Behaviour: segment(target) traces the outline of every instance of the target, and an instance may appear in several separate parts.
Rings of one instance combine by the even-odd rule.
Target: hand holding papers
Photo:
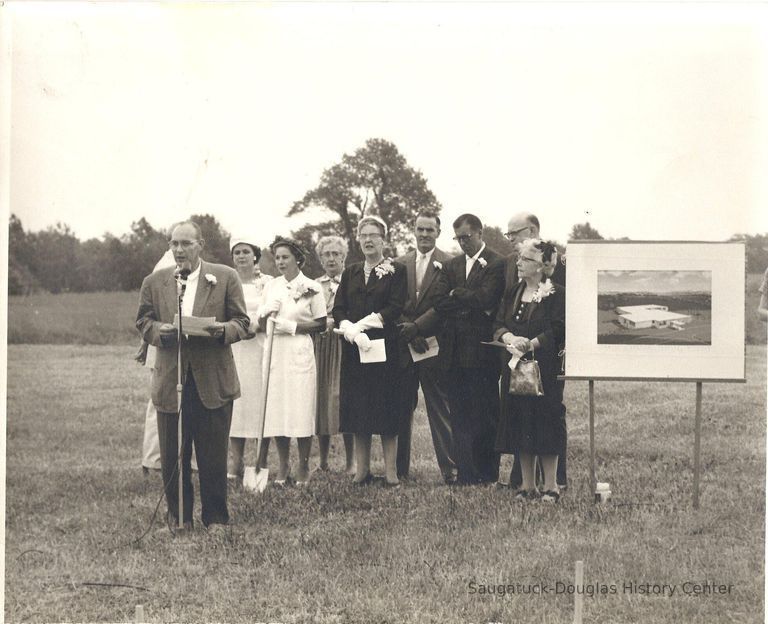
[[[215,317],[206,317],[182,316],[182,332],[188,336],[195,336],[210,337],[222,332],[224,327],[217,323]],[[178,313],[174,318],[174,328],[178,329]]]
[[[370,340],[368,336],[362,332],[358,332],[353,339],[353,344],[357,344],[361,363],[374,363],[386,361],[386,356],[385,339],[380,339]],[[333,332],[337,334],[345,335],[345,330],[339,329],[334,329]]]
[[[422,353],[418,353],[409,342],[408,346],[413,362],[417,362],[426,359],[437,356],[439,352],[439,346],[435,336],[432,336],[425,339],[427,350]]]
[[[522,357],[524,353],[516,349],[511,345],[509,345],[503,342],[495,341],[484,341],[480,343],[483,344],[503,348],[509,352],[511,356],[511,358],[508,364],[510,370],[514,370]]]
[[[385,339],[376,339],[374,340],[369,340],[370,346],[368,350],[364,351],[360,348],[360,361],[364,364],[371,363],[386,362],[386,358]]]

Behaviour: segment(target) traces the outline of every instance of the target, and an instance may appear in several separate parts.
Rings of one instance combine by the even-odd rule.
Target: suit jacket
[[[397,261],[405,265],[406,269],[408,288],[408,296],[401,316],[398,322],[414,321],[433,308],[440,295],[437,277],[440,270],[435,266],[435,262],[444,266],[452,257],[436,247],[432,254],[430,262],[427,267],[422,281],[421,288],[417,297],[416,284],[416,265],[417,251],[413,250],[398,258]],[[401,364],[406,367],[412,360],[406,339],[400,339]],[[435,326],[432,333],[437,334],[437,326]],[[432,364],[432,359],[425,361]]]
[[[384,330],[371,329],[366,332],[372,340],[383,337],[392,338],[396,336],[397,330],[395,323],[400,318],[407,295],[407,283],[405,266],[398,262],[392,262],[395,272],[379,278],[374,268],[366,285],[363,262],[359,262],[346,267],[342,274],[336,294],[332,312],[337,328],[343,320],[355,322],[374,312],[382,315]]]
[[[191,368],[201,401],[207,409],[219,408],[240,396],[240,385],[230,346],[246,336],[250,322],[246,309],[241,282],[235,270],[223,265],[201,261],[200,276],[193,307],[193,316],[210,317],[225,323],[223,336],[219,339],[193,336],[183,338],[182,353],[182,371]],[[148,275],[142,283],[136,326],[146,342],[157,347],[157,354],[152,376],[152,400],[158,412],[177,412],[177,353],[175,336],[161,337],[158,326],[162,323],[172,323],[177,312],[177,284],[174,278],[174,266]],[[213,276],[215,284],[206,278],[207,274]]]
[[[435,290],[435,305],[415,321],[422,335],[426,335],[442,322],[443,326],[438,336],[440,346],[439,361],[444,367],[457,366],[464,368],[474,368],[484,366],[496,366],[497,360],[492,347],[482,345],[480,341],[490,341],[492,337],[492,324],[503,293],[505,259],[486,245],[480,256],[485,262],[485,267],[478,260],[474,264],[468,277],[466,274],[466,254],[461,254],[449,260],[438,274]],[[449,295],[453,290],[457,291],[454,296]]]

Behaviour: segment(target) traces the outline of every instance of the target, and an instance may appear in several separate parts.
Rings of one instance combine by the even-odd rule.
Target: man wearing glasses
[[[464,252],[445,263],[436,280],[437,297],[434,307],[415,321],[421,336],[428,336],[441,322],[445,324],[439,335],[439,362],[448,372],[447,386],[451,428],[454,440],[453,458],[457,467],[457,483],[466,484],[494,481],[498,478],[499,457],[494,448],[499,411],[499,360],[494,348],[480,343],[492,340],[492,325],[504,286],[504,258],[487,247],[482,238],[483,224],[474,214],[463,214],[453,224],[455,238]]]
[[[214,317],[215,321],[205,328],[210,336],[184,336],[182,347],[182,414],[184,434],[183,461],[183,512],[186,528],[192,528],[193,492],[190,465],[193,441],[198,465],[203,525],[212,528],[228,524],[226,464],[229,432],[233,400],[240,396],[240,387],[230,345],[248,336],[250,321],[247,315],[241,282],[233,268],[204,261],[199,257],[204,245],[199,225],[193,222],[182,222],[173,227],[169,245],[177,266],[160,270],[146,277],[142,284],[136,325],[144,340],[158,349],[152,376],[152,400],[157,411],[162,470],[170,526],[178,526],[178,490],[177,331],[173,323],[178,307],[177,294],[181,288],[180,276],[186,275],[182,305],[182,316]]]
[[[517,266],[518,247],[524,240],[532,238],[540,238],[540,221],[533,213],[521,212],[514,215],[508,222],[508,230],[504,236],[513,244],[515,251],[506,259],[505,274],[505,283],[504,292],[509,293],[519,281]],[[563,447],[559,455],[557,473],[557,483],[561,489],[565,489],[567,485],[566,451],[567,437],[564,437]],[[517,489],[522,483],[522,477],[519,458],[515,456],[510,478],[510,486]],[[559,261],[550,279],[553,282],[565,287],[565,265]],[[565,432],[565,423],[562,428]]]

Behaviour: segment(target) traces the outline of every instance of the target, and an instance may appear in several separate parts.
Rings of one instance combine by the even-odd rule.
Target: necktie
[[[419,254],[416,266],[416,289],[417,293],[420,291],[422,282],[426,271],[427,265],[427,254]]]

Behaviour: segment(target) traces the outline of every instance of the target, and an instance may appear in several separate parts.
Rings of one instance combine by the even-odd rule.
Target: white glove
[[[500,341],[504,343],[506,345],[511,345],[515,337],[513,333],[508,331],[507,331],[500,337]]]
[[[361,330],[372,329],[383,329],[383,323],[381,318],[378,313],[371,313],[363,318],[359,320],[356,324]]]
[[[259,307],[258,314],[258,318],[263,318],[268,316],[273,313],[279,312],[281,306],[281,302],[276,299],[265,303]]]
[[[354,343],[359,347],[360,351],[365,352],[371,349],[371,342],[369,338],[365,333],[359,332],[354,339]]]
[[[348,320],[345,320],[340,323],[339,329],[344,332],[344,336],[345,340],[351,344],[355,343],[355,338],[360,334],[362,330],[354,323]]]
[[[295,335],[297,326],[297,322],[289,319],[283,318],[276,318],[274,322],[274,327],[275,331],[279,333],[291,335]]]

